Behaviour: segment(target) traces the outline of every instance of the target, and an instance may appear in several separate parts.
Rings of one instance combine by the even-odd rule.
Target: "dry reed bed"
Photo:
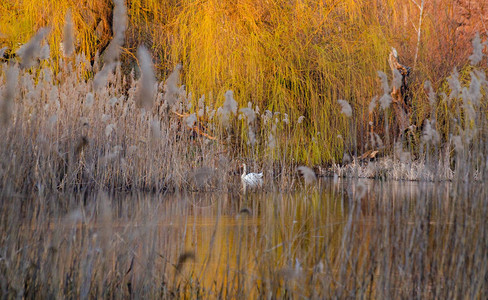
[[[33,189],[41,191],[45,189],[52,190],[69,187],[90,185],[94,187],[131,188],[141,189],[148,188],[162,189],[182,186],[188,179],[191,172],[201,164],[218,168],[219,151],[224,159],[225,149],[217,143],[211,144],[201,138],[192,139],[191,131],[177,118],[168,116],[162,119],[150,113],[145,113],[135,106],[136,81],[132,79],[127,92],[121,90],[124,85],[119,71],[114,76],[109,75],[107,86],[93,93],[92,82],[83,80],[85,70],[79,67],[81,63],[72,68],[68,67],[57,79],[52,78],[48,68],[43,69],[36,84],[33,73],[21,72],[18,97],[7,127],[2,132],[2,179],[4,189],[13,183],[14,189],[28,192]],[[223,180],[229,169],[228,165],[221,165]],[[52,84],[54,80],[59,80],[59,84]]]
[[[93,68],[79,55],[65,62],[63,70],[55,77],[47,66],[28,70],[12,65],[3,64],[1,82],[3,127],[0,135],[5,142],[1,145],[0,185],[6,193],[43,193],[57,190],[138,189],[155,190],[206,189],[236,189],[240,162],[247,160],[253,162],[254,168],[264,169],[269,187],[275,183],[282,187],[293,185],[294,164],[288,152],[294,129],[303,125],[303,117],[291,121],[287,115],[269,111],[261,112],[250,103],[240,108],[229,90],[222,107],[215,107],[206,103],[204,97],[195,101],[178,82],[178,66],[166,81],[145,83],[144,75],[135,80],[134,72],[127,76],[122,75],[119,66],[106,72],[95,64]],[[406,133],[395,145],[390,156],[360,163],[355,157],[353,163],[342,165],[333,164],[327,173],[341,176],[414,180],[484,180],[487,167],[485,156],[486,150],[485,90],[488,85],[484,73],[476,69],[470,73],[471,82],[461,83],[456,72],[448,79],[450,95],[443,94],[440,100],[458,115],[445,114],[432,106],[430,116],[419,135]],[[379,150],[388,155],[388,145],[372,130],[368,147]],[[448,123],[449,135],[441,138],[436,126]],[[344,101],[343,114],[350,117],[349,104]],[[389,102],[376,108],[387,113]],[[147,73],[146,77],[152,77],[149,57]],[[85,79],[90,72],[96,72],[94,79]],[[157,99],[144,104],[141,99]],[[390,90],[386,81],[385,92]],[[345,151],[343,162],[348,159]]]
[[[221,297],[298,298],[418,298],[427,299],[467,297],[481,299],[487,298],[488,245],[486,188],[469,184],[439,184],[419,183],[405,184],[340,180],[336,183],[320,182],[320,188],[288,194],[251,194],[246,201],[240,201],[230,194],[190,194],[165,197],[136,194],[111,196],[101,193],[89,199],[85,206],[81,195],[61,199],[41,198],[29,205],[21,198],[11,197],[1,205],[0,278],[0,294],[9,297],[127,298]]]
[[[41,28],[28,43],[16,50],[17,59],[1,65],[1,120],[3,125],[0,136],[4,142],[1,146],[0,187],[9,194],[62,190],[141,189],[161,191],[187,189],[226,189],[235,187],[239,163],[248,159],[253,167],[263,169],[269,186],[280,180],[279,187],[290,187],[297,163],[316,161],[316,157],[328,157],[334,164],[333,153],[342,153],[341,163],[346,164],[353,157],[355,163],[343,167],[333,164],[332,173],[347,176],[419,180],[484,180],[488,164],[485,159],[487,134],[486,113],[488,82],[482,68],[485,58],[484,49],[488,43],[477,35],[473,40],[473,53],[469,58],[471,65],[464,68],[460,75],[455,69],[440,92],[435,92],[430,82],[424,83],[429,105],[423,105],[420,95],[412,105],[406,130],[397,137],[391,129],[398,127],[391,91],[401,89],[402,81],[398,72],[392,74],[391,81],[385,73],[378,71],[384,94],[372,99],[368,106],[370,123],[360,125],[355,110],[347,100],[336,100],[342,114],[329,109],[319,109],[319,116],[300,116],[295,119],[269,102],[274,111],[261,109],[249,99],[234,99],[233,91],[227,91],[222,100],[206,100],[204,94],[198,98],[179,84],[181,66],[177,65],[165,81],[156,82],[150,52],[139,46],[137,53],[137,73],[123,74],[119,60],[128,24],[127,6],[123,0],[114,1],[113,16],[113,36],[101,58],[95,58],[93,68],[83,56],[74,53],[73,20],[68,12],[65,17],[64,40],[65,57],[56,64],[50,56],[50,45],[42,43],[49,35],[49,29]],[[359,149],[380,150],[387,158],[367,164],[359,164],[354,156]],[[325,117],[328,123],[337,123],[346,130],[317,131]],[[54,77],[51,69],[59,64],[59,70]],[[366,135],[357,130],[358,126],[366,129]],[[310,182],[316,179],[308,170]],[[306,137],[302,132],[309,132],[312,136]],[[325,101],[329,107],[332,101]]]
[[[94,69],[79,55],[74,58],[68,59],[60,73],[54,77],[48,66],[31,69],[20,68],[16,65],[1,64],[0,91],[3,96],[2,107],[4,126],[0,133],[3,142],[1,146],[0,187],[5,191],[24,193],[42,193],[56,190],[139,189],[162,191],[180,189],[224,189],[236,187],[240,163],[247,161],[254,169],[258,160],[271,182],[278,179],[280,173],[290,172],[286,166],[275,168],[272,157],[281,157],[277,139],[290,133],[291,129],[278,132],[277,127],[291,127],[287,116],[267,111],[261,112],[250,104],[239,109],[231,91],[227,92],[223,106],[215,108],[205,102],[203,97],[194,103],[191,98],[179,84],[179,66],[165,81],[159,82],[152,81],[150,57],[145,60],[148,66],[139,79],[134,79],[134,72],[127,76],[122,74],[119,67],[105,64],[101,69],[95,64]],[[85,79],[90,72],[97,73],[93,79]],[[295,126],[300,126],[300,121],[294,121]]]
[[[388,70],[388,54],[392,45],[401,57],[400,63],[413,68],[409,78],[414,114],[410,121],[420,128],[429,113],[429,106],[423,86],[425,80],[430,80],[435,88],[441,87],[445,79],[456,65],[461,70],[470,54],[470,42],[476,30],[483,31],[482,25],[486,17],[486,4],[447,0],[425,1],[422,9],[414,2],[409,0],[389,1],[385,0],[363,1],[256,1],[210,0],[201,1],[185,0],[172,1],[108,0],[81,3],[71,0],[9,0],[0,3],[0,54],[4,50],[10,56],[42,27],[50,27],[49,35],[45,37],[49,44],[53,60],[52,69],[59,70],[58,63],[63,56],[60,41],[66,42],[65,53],[85,53],[92,62],[97,51],[113,53],[119,50],[126,73],[133,66],[137,47],[142,44],[150,46],[159,74],[168,74],[178,62],[183,64],[182,80],[197,99],[204,93],[209,103],[221,103],[225,92],[231,88],[242,107],[249,101],[263,108],[289,113],[291,121],[302,115],[306,116],[304,126],[293,129],[286,155],[304,164],[313,165],[341,161],[344,150],[356,154],[336,136],[340,134],[347,140],[354,139],[360,153],[365,149],[369,130],[368,121],[373,121],[377,133],[384,137],[386,133],[381,131],[383,113],[368,112],[368,104],[377,92],[376,70]],[[340,115],[336,99],[346,99],[352,105],[353,125]],[[438,131],[443,135],[449,133],[445,125]]]
[[[108,45],[103,67],[96,58],[93,68],[81,55],[70,55],[73,39],[68,36],[65,57],[56,76],[51,70],[49,48],[41,44],[47,33],[44,29],[18,51],[19,63],[2,63],[0,73],[0,122],[0,195],[1,199],[0,286],[2,296],[27,298],[50,297],[123,297],[160,298],[209,296],[218,297],[345,298],[350,297],[392,298],[487,298],[488,251],[486,189],[478,184],[485,181],[488,168],[486,110],[488,84],[484,71],[473,66],[483,64],[485,43],[474,38],[470,66],[451,74],[442,90],[435,94],[431,84],[425,84],[429,102],[411,117],[427,117],[421,128],[414,128],[414,121],[401,138],[390,143],[380,140],[382,131],[388,138],[391,119],[391,87],[397,84],[394,76],[390,85],[386,74],[380,73],[384,94],[369,106],[379,117],[374,128],[368,126],[367,149],[380,149],[386,157],[367,164],[355,162],[344,167],[334,165],[333,172],[342,176],[428,180],[453,180],[449,186],[436,185],[430,192],[424,182],[414,189],[414,196],[399,194],[394,187],[378,184],[371,189],[363,183],[337,184],[324,191],[310,168],[300,167],[307,190],[295,196],[250,194],[243,210],[233,194],[219,194],[220,200],[208,206],[217,208],[217,219],[206,241],[191,240],[198,227],[188,216],[196,217],[201,195],[192,200],[154,201],[140,195],[120,200],[97,191],[142,190],[164,191],[211,190],[235,191],[238,186],[238,165],[244,160],[255,169],[264,169],[267,189],[276,184],[282,189],[296,187],[294,157],[313,162],[318,157],[331,157],[342,151],[344,163],[357,148],[355,111],[348,101],[337,101],[344,117],[327,110],[339,124],[345,137],[317,130],[315,120],[300,116],[296,121],[282,111],[263,110],[243,99],[235,100],[232,91],[225,92],[225,99],[210,102],[191,95],[178,83],[180,66],[162,82],[156,82],[149,52],[143,48],[138,49],[138,74],[122,74],[118,60],[126,28],[124,1],[115,1],[114,37]],[[231,205],[232,230],[222,232],[224,212]],[[330,115],[318,111],[322,124],[330,122]],[[309,140],[300,135],[301,129],[312,132]],[[325,143],[335,145],[334,149],[324,149]],[[316,153],[321,150],[330,151],[322,156]],[[384,122],[384,128],[377,128],[378,121]],[[302,149],[305,142],[313,147]]]

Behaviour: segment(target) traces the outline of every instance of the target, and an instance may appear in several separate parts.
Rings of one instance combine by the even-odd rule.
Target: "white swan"
[[[243,191],[246,192],[247,187],[252,188],[261,187],[263,184],[263,173],[250,173],[246,174],[246,164],[242,163],[243,171],[243,172],[241,176],[241,182],[243,187]]]

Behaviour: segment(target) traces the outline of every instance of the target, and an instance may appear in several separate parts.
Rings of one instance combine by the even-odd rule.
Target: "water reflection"
[[[84,204],[75,196],[65,210],[55,206],[61,199],[39,200],[33,208],[24,208],[20,214],[14,207],[15,202],[2,204],[3,260],[10,263],[34,262],[38,269],[36,289],[48,283],[50,295],[64,295],[68,293],[81,297],[129,296],[146,297],[305,297],[320,298],[362,296],[386,297],[411,296],[456,296],[449,292],[486,287],[486,282],[481,281],[474,287],[446,283],[445,279],[461,271],[471,278],[482,275],[481,268],[469,269],[477,263],[488,264],[486,238],[486,199],[484,189],[467,189],[447,183],[387,182],[368,180],[340,180],[336,182],[327,179],[319,182],[318,186],[287,192],[258,192],[245,195],[234,193],[208,193],[108,195],[102,191]],[[5,267],[2,275],[25,280],[30,273],[24,271],[10,272]],[[468,257],[461,265],[453,263]],[[477,249],[470,253],[465,249]]]
[[[178,246],[171,253],[169,261],[176,261],[178,254],[190,252],[194,254],[195,259],[187,263],[175,279],[186,281],[197,280],[204,291],[223,292],[230,287],[237,289],[250,290],[265,283],[262,278],[280,281],[285,277],[301,277],[312,269],[324,270],[323,258],[327,257],[338,258],[347,246],[343,244],[353,237],[359,247],[358,251],[369,251],[369,242],[377,227],[372,226],[376,221],[380,224],[385,222],[384,214],[395,211],[403,217],[406,211],[412,211],[416,202],[421,201],[420,193],[428,200],[434,191],[439,192],[436,185],[429,183],[407,182],[384,182],[368,180],[341,180],[335,183],[331,180],[323,180],[318,188],[311,188],[285,193],[276,192],[252,193],[245,196],[237,194],[188,194],[166,197],[144,195],[148,201],[160,205],[157,216],[161,240],[165,239],[178,240]],[[339,262],[329,262],[329,267],[335,272],[339,271]],[[448,198],[449,188],[442,192]],[[159,248],[167,249],[168,245],[160,245]],[[148,214],[153,212],[150,204]],[[345,232],[354,236],[344,236]]]

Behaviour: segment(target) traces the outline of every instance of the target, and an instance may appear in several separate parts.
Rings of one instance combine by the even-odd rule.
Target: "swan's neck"
[[[243,178],[246,174],[246,164],[243,164],[243,172],[242,176]]]

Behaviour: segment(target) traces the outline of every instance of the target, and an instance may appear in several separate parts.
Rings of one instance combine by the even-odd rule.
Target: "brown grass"
[[[400,8],[387,1],[315,3],[239,2],[236,7],[228,1],[183,2],[177,7],[131,1],[127,10],[130,27],[126,27],[125,1],[116,1],[113,23],[110,19],[111,5],[96,0],[94,11],[100,32],[80,31],[78,49],[108,49],[91,63],[80,52],[60,59],[58,52],[61,23],[40,31],[14,58],[11,51],[0,63],[0,268],[0,297],[51,298],[244,298],[487,298],[488,260],[486,194],[488,123],[485,35],[473,41],[474,56],[449,46],[460,40],[456,25],[445,27],[450,17],[460,17],[451,5],[438,12],[429,1],[422,16],[412,1],[402,6],[405,16],[422,19],[420,43],[414,33],[399,25]],[[398,87],[385,72],[389,42],[395,42],[407,65],[413,66],[406,124],[399,127],[390,87]],[[264,171],[265,189],[275,193],[238,194],[240,166],[244,161],[253,172]],[[420,180],[410,189],[398,189],[395,182],[342,181],[341,177]],[[126,59],[133,49],[121,48],[129,40],[128,47],[164,40],[152,53],[142,46],[137,58]],[[9,26],[40,28],[47,20],[32,25],[35,9],[24,12],[30,18],[17,23],[7,20]],[[72,10],[73,26],[79,30],[84,21],[82,10]],[[64,20],[69,3],[60,1],[61,13],[53,14],[53,21]],[[169,74],[166,80],[157,80],[152,61]],[[333,183],[315,179],[326,172],[335,176]],[[0,9],[18,10],[16,2],[7,2]],[[65,47],[69,55],[71,42],[68,23]],[[48,38],[54,55],[50,59],[44,39]],[[384,91],[379,91],[376,74],[380,75]],[[368,105],[374,93],[380,105]],[[52,2],[42,12],[53,11]],[[371,150],[360,159],[361,150]],[[172,12],[165,20],[161,12]],[[297,165],[318,165],[313,169]],[[440,32],[451,39],[438,38]]]

